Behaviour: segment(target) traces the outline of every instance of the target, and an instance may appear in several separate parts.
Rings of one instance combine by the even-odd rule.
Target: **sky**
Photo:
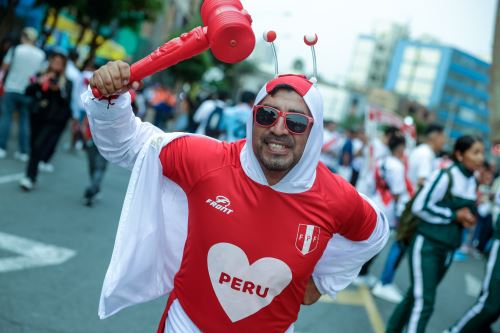
[[[493,45],[497,0],[306,0],[240,0],[253,18],[252,26],[258,40],[262,39],[263,31],[275,30],[278,36],[276,41],[280,68],[280,73],[285,72],[295,58],[302,58],[310,69],[312,65],[311,52],[302,41],[304,34],[315,33],[319,36],[316,48],[319,73],[329,81],[342,82],[347,74],[357,37],[361,34],[370,34],[376,22],[395,22],[409,25],[412,38],[428,35],[438,39],[441,43],[458,48],[490,62]]]

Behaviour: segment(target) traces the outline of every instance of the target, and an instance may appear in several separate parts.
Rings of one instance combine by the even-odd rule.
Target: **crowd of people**
[[[463,261],[470,257],[479,258],[489,257],[482,291],[478,301],[449,331],[454,332],[491,332],[489,327],[500,315],[499,289],[500,281],[497,253],[499,225],[494,226],[498,219],[498,202],[495,203],[495,194],[500,195],[500,177],[495,162],[485,159],[484,144],[479,137],[463,136],[447,144],[443,126],[431,124],[427,127],[419,145],[411,149],[407,147],[405,135],[396,127],[386,126],[380,138],[367,139],[362,131],[338,131],[333,121],[326,121],[321,159],[333,172],[337,172],[370,197],[382,208],[393,230],[394,240],[390,246],[380,278],[370,273],[370,267],[375,258],[366,263],[354,283],[367,285],[375,296],[398,305],[389,320],[387,332],[402,332],[406,326],[408,332],[425,332],[427,324],[432,314],[436,296],[436,289],[453,261]],[[408,256],[410,272],[410,288],[404,294],[394,283],[396,270],[406,252]],[[375,163],[369,164],[370,150]],[[445,151],[445,146],[452,147],[450,151]]]
[[[362,265],[359,275],[352,283],[368,285],[375,296],[398,304],[388,323],[387,332],[401,332],[406,326],[409,332],[424,332],[433,311],[437,287],[453,261],[489,257],[482,291],[476,304],[450,328],[449,332],[489,332],[489,327],[500,315],[500,268],[498,264],[499,230],[498,220],[500,180],[496,164],[486,159],[482,139],[472,136],[462,136],[448,143],[443,126],[430,124],[416,147],[409,147],[407,137],[399,128],[391,126],[383,128],[380,136],[368,138],[362,129],[338,129],[335,122],[326,119],[323,127],[321,160],[331,173],[339,175],[368,197],[383,211],[394,234],[380,279],[369,271],[375,257]],[[83,196],[86,205],[91,206],[100,192],[107,162],[96,146],[81,96],[86,92],[96,66],[91,62],[78,66],[78,53],[55,47],[46,52],[36,46],[37,32],[31,28],[24,28],[19,45],[10,47],[3,56],[0,74],[0,159],[5,158],[10,151],[7,146],[14,112],[18,114],[18,150],[13,156],[26,163],[25,176],[19,184],[24,191],[34,190],[39,171],[53,171],[52,159],[59,141],[71,122],[69,149],[83,148],[87,155],[90,180]],[[263,128],[276,126],[279,117],[286,118],[286,130],[295,134],[293,126],[301,123],[270,105],[254,106],[257,96],[254,92],[242,91],[236,103],[231,102],[227,93],[221,90],[203,101],[194,101],[186,91],[178,92],[158,84],[137,92],[131,91],[131,106],[136,116],[163,130],[192,132],[231,143],[248,137],[248,120],[251,116]],[[406,253],[409,262],[411,280],[408,292],[402,293],[394,282],[397,269]],[[279,150],[283,142],[275,142],[272,148]]]
[[[23,29],[18,43],[10,39],[3,41],[0,56],[0,160],[12,154],[15,159],[26,163],[25,176],[19,182],[20,187],[28,192],[35,188],[40,172],[54,172],[53,157],[66,129],[69,133],[69,141],[63,145],[70,152],[84,150],[88,160],[89,184],[84,191],[84,203],[91,207],[99,195],[107,163],[93,143],[90,129],[80,97],[86,90],[90,79],[97,66],[105,60],[91,60],[83,61],[76,50],[49,46],[43,49],[37,46],[38,32],[35,28],[27,27]],[[180,131],[202,133],[217,138],[235,141],[245,137],[245,119],[251,108],[255,94],[250,92],[242,92],[241,103],[232,103],[225,91],[201,93],[193,99],[189,91],[176,91],[171,87],[159,83],[155,83],[133,92],[132,105],[135,113],[139,118],[148,120],[158,128],[168,131]],[[17,149],[9,149],[8,144],[15,146],[16,142],[10,140],[12,125],[18,125],[16,130],[18,138]],[[214,113],[214,105],[218,106]]]
[[[82,147],[91,148],[91,142],[85,127],[85,113],[79,96],[86,88],[90,77],[95,69],[94,64],[89,60],[79,68],[77,64],[79,57],[77,51],[56,47],[50,47],[44,50],[37,46],[38,32],[35,28],[27,27],[22,30],[19,44],[14,44],[2,54],[0,76],[0,159],[7,158],[9,151],[8,146],[11,127],[14,122],[12,117],[17,114],[18,149],[14,154],[14,158],[26,163],[25,176],[19,182],[20,187],[27,192],[33,190],[39,175],[39,171],[54,172],[52,161],[59,142],[70,122],[72,131],[70,146],[74,147],[77,143]],[[96,163],[91,149],[87,149],[91,182],[89,188],[95,187]],[[84,193],[90,193],[88,188]]]

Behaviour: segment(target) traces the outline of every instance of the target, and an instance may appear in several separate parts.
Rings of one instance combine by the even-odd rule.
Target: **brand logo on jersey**
[[[320,228],[313,225],[299,224],[297,234],[296,241],[295,245],[301,254],[305,255],[312,252],[317,248],[319,240],[320,232]]]
[[[228,215],[232,213],[233,211],[234,210],[228,208],[231,204],[230,200],[224,196],[220,195],[218,196],[217,196],[215,200],[209,199],[205,200],[207,201],[205,202],[214,208]]]
[[[223,309],[231,321],[235,322],[250,316],[265,307],[288,286],[292,279],[292,273],[287,264],[278,259],[269,257],[261,258],[250,265],[246,254],[241,248],[229,243],[219,243],[214,245],[209,249],[207,258],[208,270],[212,286],[217,298]]]

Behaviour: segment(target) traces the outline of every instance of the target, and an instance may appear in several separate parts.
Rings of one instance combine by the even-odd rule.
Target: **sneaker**
[[[83,150],[83,142],[79,140],[78,141],[77,140],[75,144],[75,148],[78,152],[79,151]]]
[[[386,301],[397,304],[401,302],[403,298],[403,297],[399,289],[393,284],[389,284],[383,285],[382,283],[378,282],[372,290],[372,294],[377,297]]]
[[[16,152],[15,151],[14,158],[22,162],[28,162],[29,158],[29,155],[24,153]]]
[[[456,251],[453,257],[453,261],[458,262],[463,262],[467,260],[468,259],[468,255],[459,250],[457,251]]]
[[[7,153],[5,149],[0,148],[0,159],[4,159],[7,155]]]
[[[38,167],[39,171],[50,173],[53,173],[55,169],[54,165],[50,163],[40,162]]]
[[[94,190],[93,192],[92,189],[89,188],[85,190],[84,195],[83,202],[85,206],[90,207],[94,204],[95,196]]]
[[[29,191],[33,190],[34,186],[34,185],[33,181],[29,178],[27,177],[23,177],[19,182],[20,187],[25,191],[29,192]]]
[[[86,198],[88,197],[84,197],[83,200],[83,205],[88,207],[92,207],[94,202],[93,203],[93,199],[92,197]]]

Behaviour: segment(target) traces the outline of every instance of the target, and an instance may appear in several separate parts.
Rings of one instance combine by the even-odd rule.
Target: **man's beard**
[[[261,161],[264,167],[270,171],[286,171],[288,170],[292,167],[294,163],[293,159],[289,160],[282,157],[276,157],[266,158],[262,156],[261,157]]]
[[[291,158],[288,156],[279,156],[265,157],[261,151],[259,159],[261,163],[267,170],[272,171],[286,171],[292,168],[295,164],[294,157],[292,152]],[[294,144],[293,140],[289,137],[281,137],[270,134],[263,138],[263,144],[262,149],[266,145],[271,141],[277,142],[289,147],[289,149],[293,150]]]

